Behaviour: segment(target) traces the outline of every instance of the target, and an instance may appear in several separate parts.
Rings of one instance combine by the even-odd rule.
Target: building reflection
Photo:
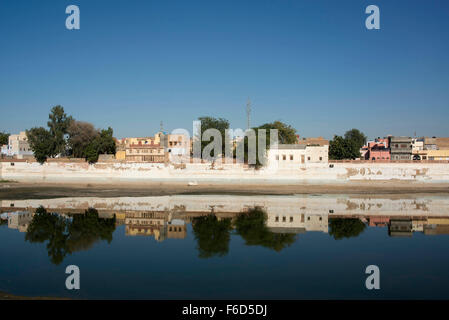
[[[336,239],[359,235],[365,227],[384,228],[390,237],[411,237],[416,231],[428,235],[449,235],[449,213],[445,212],[449,204],[449,199],[442,197],[400,199],[392,198],[368,198],[344,196],[215,196],[194,195],[190,196],[176,196],[129,198],[74,198],[17,200],[13,201],[5,200],[0,201],[1,211],[1,224],[25,233],[33,219],[34,212],[41,205],[51,212],[56,212],[68,218],[90,208],[95,208],[100,218],[107,219],[114,217],[116,226],[124,226],[124,231],[127,236],[136,236],[151,237],[160,242],[169,239],[186,239],[188,231],[188,225],[202,217],[212,215],[216,217],[216,223],[225,219],[230,219],[230,229],[235,230],[236,219],[243,213],[248,212],[254,208],[260,208],[265,214],[266,231],[275,234],[284,234],[303,235],[310,232],[328,233]]]

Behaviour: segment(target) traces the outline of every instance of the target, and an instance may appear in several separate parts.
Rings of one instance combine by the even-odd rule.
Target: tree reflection
[[[335,240],[340,240],[344,238],[356,237],[362,233],[365,230],[366,226],[360,219],[356,218],[329,218],[329,235],[333,236]]]
[[[296,234],[278,233],[271,232],[266,226],[267,216],[266,212],[259,208],[254,208],[246,212],[240,213],[235,222],[236,231],[245,241],[245,245],[257,245],[272,249],[278,252],[294,243],[297,238]]]
[[[25,240],[34,243],[43,243],[47,241],[47,249],[51,262],[57,265],[63,261],[66,255],[77,251],[89,249],[96,241],[105,240],[109,243],[112,239],[112,234],[115,229],[115,218],[103,219],[98,217],[98,211],[94,209],[87,209],[84,214],[76,214],[71,218],[67,218],[55,213],[48,213],[45,208],[39,206],[27,230]]]
[[[232,228],[231,223],[231,219],[227,218],[226,219],[218,220],[216,216],[212,214],[194,218],[192,222],[192,227],[194,236],[197,243],[197,248],[199,251],[199,258],[209,258],[215,256],[223,256],[227,254],[229,250],[230,232]]]
[[[67,240],[67,245],[70,252],[72,252],[89,249],[96,241],[104,240],[110,243],[112,240],[112,234],[115,229],[115,218],[105,219],[99,218],[97,210],[91,208],[86,210],[84,214],[78,214],[74,215],[68,230],[69,234],[69,238]]]

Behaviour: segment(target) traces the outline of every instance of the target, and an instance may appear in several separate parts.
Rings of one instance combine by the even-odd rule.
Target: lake
[[[90,299],[416,299],[449,299],[449,197],[445,195],[278,195],[213,195],[209,194],[111,198],[83,197],[45,199],[1,200],[0,241],[0,291],[22,296],[42,296]],[[368,276],[365,272],[368,265],[378,265],[380,273],[380,290],[368,290],[364,284]],[[80,268],[80,290],[67,290],[65,284],[68,275],[65,271],[70,264]]]

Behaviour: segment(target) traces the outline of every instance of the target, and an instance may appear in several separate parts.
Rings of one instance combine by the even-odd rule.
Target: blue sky
[[[382,0],[361,1],[288,0],[140,1],[135,0],[43,1],[0,0],[0,131],[16,132],[36,126],[45,126],[50,108],[59,104],[77,119],[91,122],[98,128],[112,126],[117,137],[151,135],[158,131],[161,119],[167,132],[176,128],[192,129],[192,120],[205,115],[229,119],[232,128],[246,128],[245,107],[247,97],[251,98],[253,106],[252,126],[280,119],[291,124],[301,136],[323,136],[328,138],[354,127],[362,130],[371,138],[388,134],[407,135],[449,136],[449,0],[418,1]],[[79,5],[81,13],[81,30],[65,29],[65,7],[71,4]],[[365,25],[365,8],[372,3],[380,7],[380,30],[366,30]]]

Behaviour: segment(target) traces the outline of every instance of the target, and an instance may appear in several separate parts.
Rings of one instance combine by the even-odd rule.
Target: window
[[[307,159],[309,162],[311,158],[309,157]]]
[[[290,161],[294,160],[293,159],[293,155],[290,155]]]
[[[283,155],[283,159],[285,162],[286,158],[286,155]]]
[[[282,218],[282,222],[286,222],[286,217],[284,215]]]
[[[322,157],[319,157],[319,160],[322,161]]]
[[[279,222],[279,217],[277,215],[275,218],[275,222]]]
[[[290,217],[290,222],[293,222],[293,217]]]

